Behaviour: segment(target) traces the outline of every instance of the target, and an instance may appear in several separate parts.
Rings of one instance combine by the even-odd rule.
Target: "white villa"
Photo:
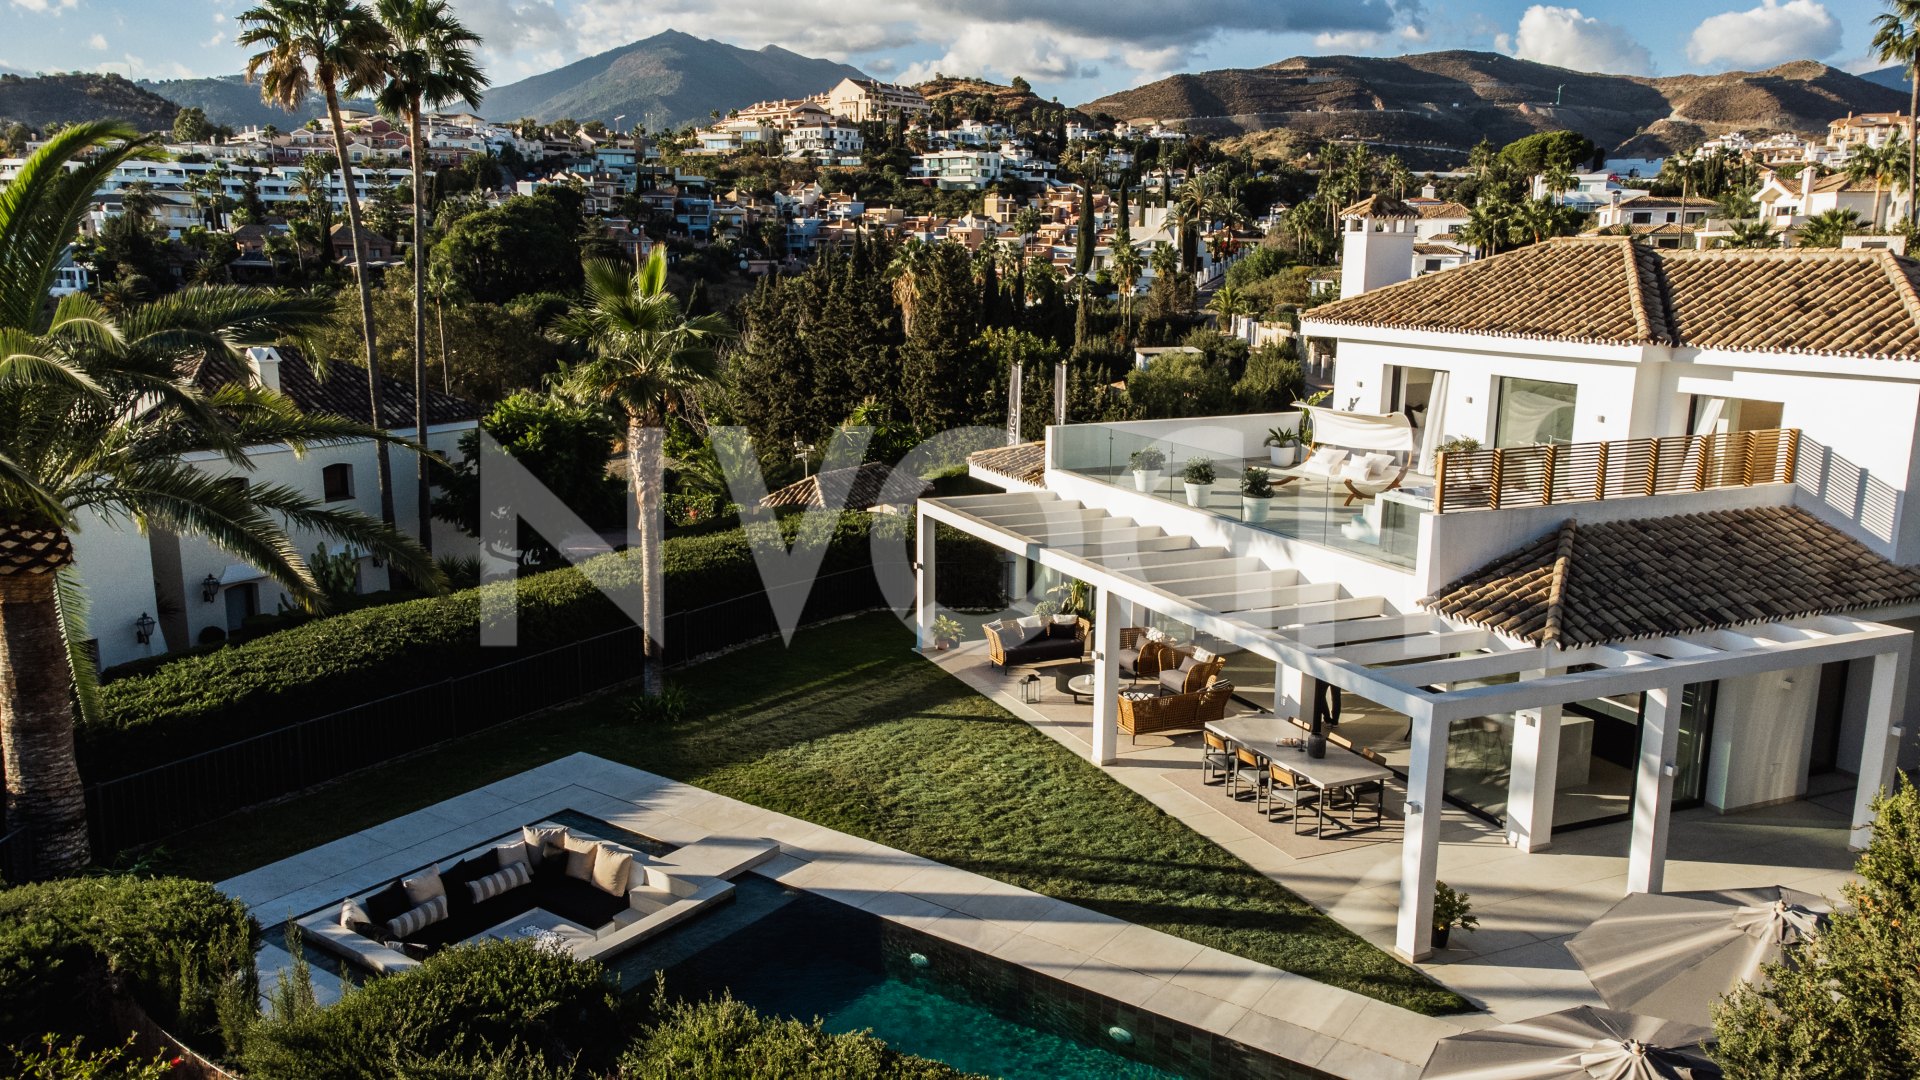
[[[107,520],[85,510],[72,537],[76,558],[88,596],[95,655],[103,668],[176,650],[240,629],[251,615],[271,614],[292,600],[262,572],[204,541],[154,527],[143,532],[124,520]],[[301,455],[280,444],[250,448],[251,471],[240,470],[213,454],[191,453],[185,460],[236,483],[283,485],[335,508],[355,509],[377,519],[380,511],[374,442],[359,440],[310,448]],[[270,348],[247,349],[248,377],[289,397],[304,412],[334,414],[366,423],[369,415],[365,368],[336,361],[323,381],[298,353]],[[459,436],[477,426],[478,408],[467,401],[429,390],[425,444],[438,453],[456,459]],[[414,454],[396,447],[390,451],[397,525],[408,534],[417,520]],[[412,439],[413,394],[410,382],[385,377],[384,419],[394,434]],[[387,589],[389,573],[381,561],[356,550],[358,592]],[[203,365],[195,380],[205,390],[242,377],[222,360]],[[297,553],[309,560],[324,539],[297,529],[289,533]],[[472,542],[445,523],[434,522],[437,550],[447,550],[456,539]],[[342,546],[329,543],[329,553],[338,554]]]
[[[1920,462],[1920,267],[1886,251],[1666,250],[1613,237],[1555,240],[1354,295],[1306,312],[1302,333],[1331,344],[1338,356],[1330,409],[1313,409],[1315,455],[1303,465],[1271,469],[1279,490],[1269,504],[1244,501],[1233,488],[1245,469],[1268,466],[1267,429],[1300,426],[1302,413],[1055,426],[1042,444],[976,454],[974,471],[1006,493],[920,499],[915,596],[922,644],[932,645],[938,522],[1006,551],[1019,584],[1077,579],[1092,589],[1091,757],[1110,765],[1121,752],[1122,637],[1148,626],[1223,657],[1237,693],[1270,682],[1272,712],[1304,719],[1324,682],[1369,705],[1372,728],[1339,730],[1369,741],[1405,787],[1395,948],[1406,959],[1427,957],[1443,805],[1468,813],[1520,852],[1541,852],[1562,832],[1620,822],[1627,892],[1662,892],[1675,808],[1731,814],[1818,796],[1850,800],[1850,841],[1864,843],[1872,797],[1920,747],[1909,735],[1911,630],[1920,623],[1920,517],[1908,500]],[[1217,486],[1182,492],[1179,468],[1194,457],[1213,461]],[[1136,472],[1136,451],[1157,451],[1166,473]],[[1371,236],[1413,239],[1406,225]]]

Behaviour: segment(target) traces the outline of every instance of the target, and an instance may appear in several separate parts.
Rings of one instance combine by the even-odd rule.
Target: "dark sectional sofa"
[[[1023,627],[1014,619],[984,626],[991,662],[1002,669],[1013,666],[1079,659],[1085,654],[1089,623],[1084,619],[1076,619],[1070,623],[1059,623],[1048,616],[1036,627]]]

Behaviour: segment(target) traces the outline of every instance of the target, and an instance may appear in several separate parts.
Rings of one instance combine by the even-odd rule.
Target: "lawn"
[[[1421,1012],[1442,1013],[1467,1009],[1466,1002],[1362,939],[911,651],[909,635],[891,615],[879,614],[801,631],[790,648],[772,641],[684,670],[676,680],[689,694],[688,718],[671,724],[636,720],[630,696],[618,694],[490,730],[456,745],[359,775],[313,794],[197,829],[153,857],[158,869],[219,880],[573,752],[590,752],[927,857]]]

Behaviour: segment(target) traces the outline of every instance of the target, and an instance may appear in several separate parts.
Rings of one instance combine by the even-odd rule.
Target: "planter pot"
[[[936,642],[936,651],[947,651],[952,647],[952,643],[945,641]]]
[[[1186,500],[1191,507],[1205,507],[1208,503],[1213,485],[1207,484],[1183,483]]]
[[[1447,948],[1450,934],[1450,927],[1436,927],[1431,932],[1430,941],[1432,948],[1438,950]]]
[[[1157,470],[1136,470],[1132,472],[1137,491],[1142,492],[1151,492],[1156,488],[1162,474]]]
[[[1317,731],[1313,731],[1306,737],[1306,753],[1308,757],[1316,759],[1324,759],[1326,751],[1327,741],[1324,733]]]
[[[1269,447],[1270,461],[1273,466],[1284,468],[1291,467],[1296,463],[1298,455],[1298,445],[1289,445],[1287,446],[1275,446]]]
[[[1272,501],[1271,497],[1257,498],[1242,495],[1241,500],[1244,521],[1255,523],[1261,523],[1267,521]]]

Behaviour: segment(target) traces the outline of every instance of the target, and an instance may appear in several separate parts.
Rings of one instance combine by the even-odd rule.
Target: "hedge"
[[[173,659],[142,675],[119,678],[101,687],[102,716],[78,729],[82,773],[92,782],[142,770],[286,725],[629,626],[628,616],[577,568],[570,567],[439,596],[347,612],[216,651]],[[663,555],[668,615],[762,591],[761,577],[742,529],[667,539]],[[995,607],[1001,602],[998,556],[983,543],[943,530],[940,584],[943,602],[960,607]],[[873,529],[909,545],[913,522],[909,518],[848,514],[839,519],[822,562],[821,575],[869,567]],[[512,648],[479,646],[482,594],[516,591],[519,644]],[[615,593],[639,588],[638,564],[625,554],[594,559],[591,572]],[[881,604],[878,586],[862,576],[856,582]],[[787,518],[782,524],[790,540],[801,519]],[[751,636],[765,629],[743,626]]]
[[[621,1059],[620,1080],[682,1080],[694,1077],[784,1078],[804,1076],[854,1080],[961,1080],[968,1075],[938,1062],[899,1053],[879,1040],[862,1033],[828,1034],[817,1019],[811,1022],[764,1017],[747,1005],[725,997],[701,1003],[656,1003],[657,1020]]]
[[[113,1031],[105,1018],[114,1000],[130,1000],[171,1033],[218,1053],[252,1009],[257,987],[254,958],[260,931],[243,904],[222,894],[210,884],[186,879],[113,876],[71,879],[0,889],[0,1047],[42,1050],[44,1036],[83,1037],[95,1048],[124,1043],[126,1031]],[[8,1051],[0,1048],[0,1067],[7,1064]]]

